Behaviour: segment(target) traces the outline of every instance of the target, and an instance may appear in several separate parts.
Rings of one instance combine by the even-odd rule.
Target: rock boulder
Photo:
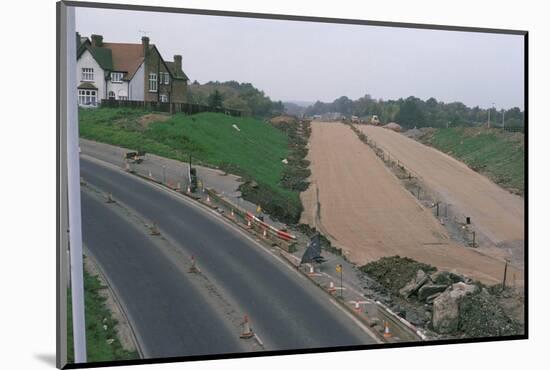
[[[477,290],[477,286],[460,282],[454,284],[445,291],[434,300],[433,307],[432,325],[434,330],[442,334],[451,334],[456,332],[458,328],[459,318],[459,304],[461,299],[468,294],[472,294]]]

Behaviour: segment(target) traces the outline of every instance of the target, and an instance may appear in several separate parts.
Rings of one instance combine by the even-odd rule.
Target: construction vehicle
[[[125,153],[125,159],[132,163],[140,164],[145,158],[146,152],[144,151],[133,151]]]
[[[190,154],[189,158],[188,175],[188,179],[189,187],[190,191],[194,193],[196,191],[197,187],[197,179],[196,168],[192,167],[192,157]]]
[[[375,125],[379,125],[380,123],[379,119],[377,115],[372,115],[370,122],[371,124]]]

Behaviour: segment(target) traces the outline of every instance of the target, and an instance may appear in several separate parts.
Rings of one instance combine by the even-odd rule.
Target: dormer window
[[[93,68],[82,68],[82,75],[81,77],[82,81],[94,81],[94,72]]]
[[[123,73],[117,72],[111,72],[111,82],[114,83],[122,83]]]

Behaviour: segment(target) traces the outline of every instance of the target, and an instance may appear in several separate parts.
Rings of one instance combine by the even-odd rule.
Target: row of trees
[[[405,99],[391,100],[386,101],[372,98],[368,94],[356,100],[352,100],[345,96],[339,98],[330,103],[317,102],[306,109],[306,115],[313,115],[331,112],[338,112],[345,115],[354,115],[365,118],[369,118],[376,114],[383,123],[396,122],[407,128],[420,127],[472,126],[486,124],[488,120],[489,113],[487,109],[483,109],[478,106],[471,108],[459,102],[448,103],[440,102],[433,98],[423,100],[412,96]],[[518,107],[503,111],[491,110],[491,125],[496,126],[502,125],[502,115],[504,112],[504,124],[508,127],[524,126],[524,113]]]
[[[240,110],[246,114],[258,117],[268,117],[284,113],[284,107],[281,101],[275,102],[265,95],[263,91],[259,90],[249,83],[240,83],[236,81],[230,81],[224,82],[212,81],[202,85],[195,81],[188,87],[187,96],[187,101],[191,103]]]

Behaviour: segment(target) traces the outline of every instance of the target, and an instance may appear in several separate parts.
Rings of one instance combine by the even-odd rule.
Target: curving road
[[[215,284],[239,311],[249,315],[253,327],[267,350],[318,348],[372,344],[377,343],[358,322],[328,299],[326,295],[282,261],[270,254],[268,250],[258,245],[243,232],[226,223],[217,215],[157,186],[83,156],[81,160],[81,174],[85,181],[105,192],[111,192],[116,199],[146,219],[155,221],[164,237],[187,255],[195,256],[204,275]],[[145,298],[136,292],[123,299],[125,308],[133,315],[133,311],[144,305],[153,317],[156,307],[169,306],[160,293],[157,297]],[[177,332],[182,339],[189,335],[176,327],[168,328],[173,318],[165,318],[159,313],[155,320],[166,321],[162,332],[143,320],[136,320],[138,326],[143,325],[143,336],[162,337],[164,330]],[[103,234],[110,238],[117,238],[125,226],[113,227],[112,217],[105,216],[93,222],[104,223]],[[100,261],[102,267],[110,272],[120,268],[120,260],[124,256],[112,256],[110,263]],[[190,325],[201,325],[205,322],[204,315],[188,314]],[[164,262],[150,268],[160,275],[169,270],[162,267],[169,264]],[[136,275],[121,273],[120,281],[137,280]],[[205,332],[201,343],[208,343],[214,339]],[[119,286],[119,280],[113,277],[111,281],[122,293],[124,286]],[[143,258],[138,264],[150,264],[149,258]],[[85,237],[96,233],[87,231],[84,225]],[[103,243],[89,240],[88,245]],[[167,283],[170,289],[176,285]]]
[[[113,207],[87,192],[82,190],[82,213],[83,239],[89,251],[102,269],[124,307],[135,333],[144,356],[148,358],[238,352],[246,350],[242,341],[236,336],[237,332],[227,325],[222,316],[211,307],[200,291],[181,270],[160,251],[156,241],[144,232],[144,228],[137,227]]]

